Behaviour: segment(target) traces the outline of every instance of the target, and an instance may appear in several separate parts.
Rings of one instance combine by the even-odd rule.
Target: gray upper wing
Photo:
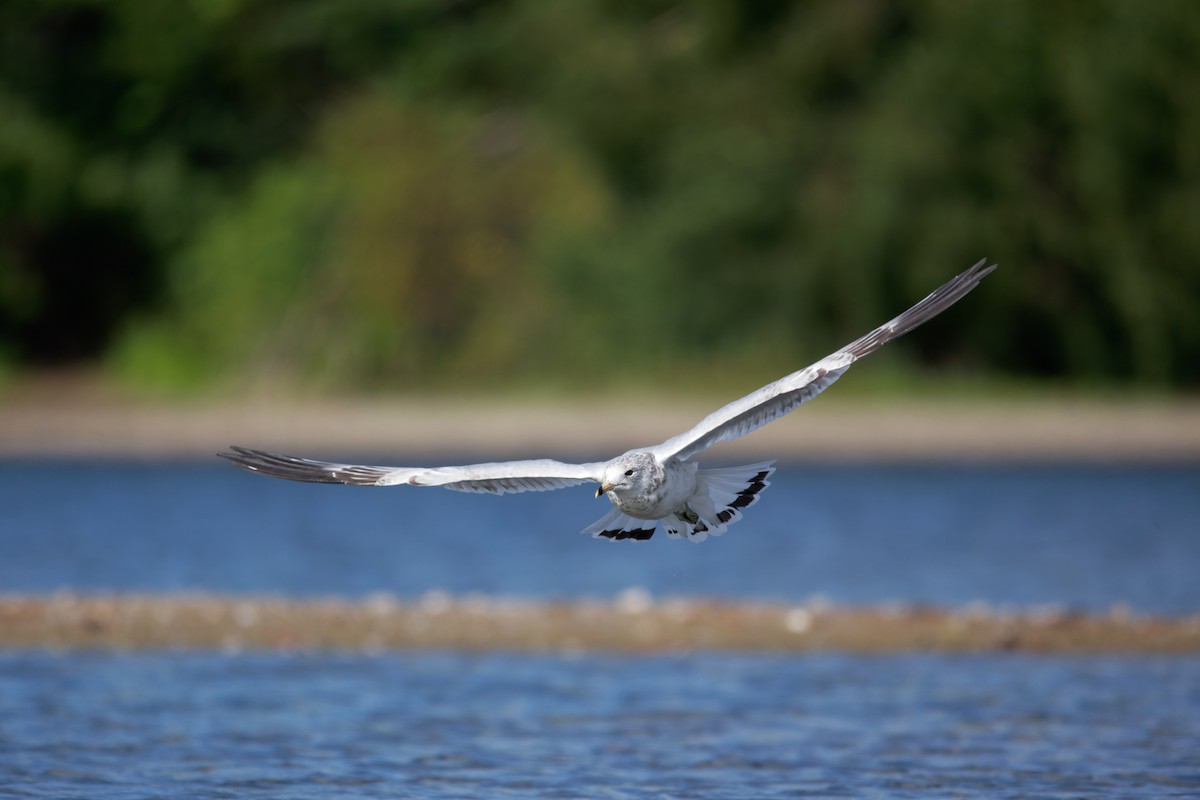
[[[724,406],[706,417],[691,429],[649,449],[662,461],[672,458],[683,460],[719,442],[739,438],[788,413],[832,385],[856,360],[872,353],[888,342],[910,331],[943,312],[971,291],[996,265],[987,265],[986,258],[946,283],[900,315],[814,364],[784,377]]]
[[[229,451],[218,455],[251,472],[297,481],[373,486],[403,485],[424,486],[439,486],[459,491],[499,494],[559,489],[588,482],[599,482],[603,472],[604,463],[574,464],[548,459],[543,459],[428,468],[396,467],[346,464],[302,458],[237,446],[232,446]]]

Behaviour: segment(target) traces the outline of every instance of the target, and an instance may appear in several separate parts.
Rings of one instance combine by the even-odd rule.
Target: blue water
[[[540,597],[610,596],[632,585],[662,595],[701,595],[790,601],[820,595],[843,603],[916,602],[956,607],[977,600],[1015,608],[1052,603],[1092,611],[1124,602],[1139,611],[1187,615],[1200,609],[1200,467],[814,466],[781,465],[763,499],[723,537],[698,544],[666,540],[661,533],[648,543],[597,541],[577,533],[609,505],[585,488],[493,498],[431,489],[347,487],[289,483],[246,473],[214,458],[208,463],[0,462],[0,592],[97,591],[206,591],[358,596],[385,590],[406,598],[434,590]]]
[[[186,798],[659,798],[1196,797],[1200,785],[1200,659],[1047,659],[1032,657],[779,657],[723,655],[628,658],[441,654],[338,655],[102,654],[0,653],[0,797]]]
[[[702,652],[653,657],[427,653],[0,652],[0,798],[623,798],[1198,797],[1200,788],[1200,657],[1125,657],[756,655]],[[921,602],[957,606],[976,600],[1011,608],[1050,604],[1100,611],[1122,601],[1139,611],[1194,615],[1200,608],[1200,467],[782,466],[762,501],[724,537],[697,545],[657,538],[646,544],[600,542],[576,533],[606,507],[585,489],[497,498],[427,490],[354,488],[289,484],[246,474],[215,463],[0,462],[0,592],[198,591],[360,596],[384,590],[407,598],[435,590],[541,597],[609,596],[634,585],[656,594],[798,600],[821,594],[838,603]]]

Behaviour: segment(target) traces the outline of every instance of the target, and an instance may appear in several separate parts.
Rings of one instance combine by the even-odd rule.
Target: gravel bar
[[[1009,610],[976,603],[956,611],[922,606],[842,607],[817,599],[794,605],[700,599],[657,599],[634,587],[610,599],[541,601],[432,592],[412,601],[381,593],[357,600],[203,595],[84,595],[65,592],[42,596],[0,595],[0,648],[337,650],[370,651],[400,649],[492,650],[538,652],[652,652],[700,650],[883,653],[889,652],[1186,653],[1200,653],[1200,617],[1146,617],[1120,605],[1101,615],[1055,607]]]

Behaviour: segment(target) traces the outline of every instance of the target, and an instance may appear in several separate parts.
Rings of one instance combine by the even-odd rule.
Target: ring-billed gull
[[[774,470],[774,461],[730,468],[702,469],[688,459],[719,442],[742,437],[791,411],[826,389],[859,359],[935,317],[965,296],[996,267],[981,260],[897,317],[810,366],[790,374],[716,410],[687,431],[654,446],[632,450],[605,462],[574,464],[549,459],[527,460],[427,468],[354,465],[311,460],[235,446],[221,456],[250,471],[298,481],[378,486],[439,486],[454,490],[497,494],[558,489],[590,482],[600,484],[595,496],[607,495],[614,508],[583,531],[608,540],[649,540],[661,522],[668,536],[698,542],[724,533],[728,526],[741,519],[743,510],[756,502]]]

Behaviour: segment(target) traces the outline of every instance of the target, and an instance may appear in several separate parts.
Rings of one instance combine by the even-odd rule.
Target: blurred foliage
[[[778,375],[860,335],[985,254],[1004,265],[965,306],[938,322],[938,334],[910,337],[888,357],[945,373],[1035,376],[1098,386],[1200,387],[1200,32],[1200,7],[1188,0],[838,2],[439,0],[192,0],[163,4],[118,0],[10,0],[0,8],[0,350],[8,363],[31,365],[100,358],[139,381],[181,387],[245,384],[402,388],[530,381],[554,372],[569,381],[724,382],[725,375]]]
[[[318,385],[385,386],[409,375],[451,384],[474,374],[535,367],[527,358],[556,320],[550,318],[555,301],[538,269],[538,253],[576,231],[593,229],[608,213],[605,186],[580,156],[522,118],[505,113],[479,114],[394,100],[384,91],[339,104],[305,155],[264,171],[244,196],[212,216],[201,235],[177,259],[171,290],[181,312],[135,327],[119,353],[129,371],[151,369],[166,382],[215,377],[228,370],[273,384],[295,378]]]

